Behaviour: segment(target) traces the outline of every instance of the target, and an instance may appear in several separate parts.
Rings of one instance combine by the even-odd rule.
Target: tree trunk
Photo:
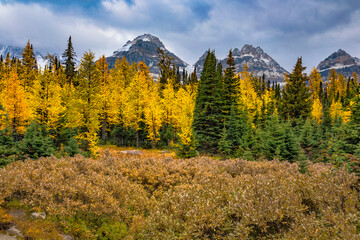
[[[102,134],[101,132],[102,136],[102,139],[105,145],[106,135],[106,122],[104,118],[102,121]]]
[[[136,147],[139,148],[139,130],[137,130],[136,133]]]

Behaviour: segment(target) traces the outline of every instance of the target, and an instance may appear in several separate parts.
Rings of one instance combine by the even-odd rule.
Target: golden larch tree
[[[313,98],[313,99],[311,115],[312,119],[316,120],[320,125],[321,121],[323,114],[323,107],[319,98],[320,97],[317,97]]]
[[[245,112],[247,112],[249,117],[250,117],[251,121],[253,121],[256,114],[259,114],[261,110],[261,100],[255,90],[253,83],[250,78],[250,74],[247,70],[247,66],[245,65],[244,69],[238,76],[240,80],[239,99],[239,106],[243,108],[244,108]]]
[[[46,69],[43,73],[39,74],[37,78],[34,83],[33,92],[33,96],[31,99],[31,105],[36,119],[40,124],[44,124],[47,128],[47,130],[54,130],[58,127],[61,115],[65,109],[62,103],[62,89],[60,85],[56,80],[54,74],[50,69]]]
[[[176,122],[175,125],[177,130],[178,128],[177,135],[182,145],[191,147],[193,144],[193,131],[192,127],[194,110],[195,106],[195,95],[192,90],[192,86],[189,85],[184,88],[180,88],[176,94],[175,109]]]
[[[26,93],[24,89],[21,85],[19,80],[18,75],[15,69],[13,69],[5,80],[4,83],[4,88],[1,94],[1,104],[4,110],[1,111],[1,128],[7,127],[11,128],[13,132],[15,140],[18,140],[19,135],[24,133],[25,129],[28,125],[31,118],[31,110],[28,102],[26,97]]]
[[[314,67],[310,73],[309,78],[309,86],[310,92],[312,93],[312,97],[314,100],[317,96],[319,99],[320,95],[322,86],[322,79],[321,75],[318,70]]]
[[[104,54],[96,63],[99,72],[100,88],[99,98],[100,104],[100,112],[101,132],[102,140],[105,141],[106,139],[106,132],[109,125],[117,122],[118,118],[119,107],[119,103],[117,95],[119,94],[118,89],[117,89],[112,77],[111,77],[107,62]]]
[[[97,136],[100,126],[99,116],[100,110],[100,85],[99,71],[94,62],[95,58],[95,54],[90,51],[89,52],[85,52],[81,61],[78,78],[77,80],[79,85],[76,88],[76,104],[74,105],[75,111],[79,112],[78,117],[80,117],[79,121],[74,122],[80,125],[73,125],[79,129],[78,138],[85,140],[86,150],[89,150],[94,158],[97,154],[97,144],[98,136]]]
[[[149,90],[146,96],[145,95],[145,100],[144,117],[148,132],[148,138],[151,140],[152,144],[152,148],[155,148],[156,144],[156,142],[160,139],[159,132],[162,122],[162,113],[163,109],[160,103],[159,86],[160,85],[153,82],[149,84]]]
[[[139,147],[139,137],[140,123],[144,121],[143,117],[145,105],[146,103],[145,98],[147,97],[149,89],[149,84],[148,73],[145,71],[139,71],[132,80],[129,85],[126,89],[123,94],[123,100],[124,102],[122,112],[122,118],[124,126],[126,127],[135,129],[136,133],[137,147]]]

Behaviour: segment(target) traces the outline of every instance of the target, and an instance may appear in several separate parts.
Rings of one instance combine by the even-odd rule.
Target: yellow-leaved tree
[[[182,148],[185,148],[187,152],[195,151],[195,147],[193,131],[192,125],[193,121],[193,117],[195,106],[195,98],[196,92],[192,92],[192,86],[187,84],[186,88],[180,88],[176,94],[175,108],[175,112],[176,120],[175,124],[177,131],[177,135],[179,138],[180,143]]]
[[[78,128],[79,133],[77,138],[85,140],[85,150],[89,151],[93,157],[97,156],[97,150],[98,133],[100,126],[99,116],[100,110],[100,84],[99,71],[94,62],[95,58],[95,54],[89,50],[89,52],[85,52],[81,60],[81,63],[79,69],[78,81],[78,85],[76,88],[76,104],[74,104],[74,110],[80,114],[78,114],[79,120],[74,122],[73,128],[74,127]]]
[[[33,96],[31,99],[32,104],[31,105],[33,109],[35,119],[41,124],[44,124],[50,132],[55,129],[59,127],[59,123],[61,115],[65,109],[62,103],[62,89],[53,72],[49,69],[44,69],[43,73],[39,74],[37,78],[34,83]]]
[[[321,101],[320,101],[322,89],[322,79],[321,75],[315,67],[314,66],[309,76],[309,88],[311,93],[312,105],[311,117],[315,120],[320,124],[322,119],[323,113],[323,107]]]
[[[13,131],[14,138],[16,141],[19,140],[19,136],[25,132],[25,129],[28,125],[31,118],[31,110],[28,102],[26,97],[24,88],[20,85],[20,81],[15,68],[7,76],[4,81],[4,88],[1,93],[1,104],[4,110],[1,110],[1,128],[8,127]]]
[[[330,76],[328,77],[327,90],[328,94],[328,98],[331,103],[330,108],[330,115],[333,122],[337,118],[341,118],[342,122],[346,122],[349,120],[350,112],[350,111],[345,108],[342,103],[342,100],[346,93],[346,86],[345,79],[342,74],[337,74],[335,70],[333,68],[330,72]]]
[[[344,108],[341,102],[333,100],[330,106],[330,115],[333,123],[337,118],[341,118],[342,122],[348,122],[350,118],[351,112],[350,110]]]
[[[136,133],[136,146],[139,147],[139,137],[140,123],[144,121],[143,117],[145,105],[146,103],[145,98],[148,92],[149,87],[149,83],[148,74],[146,71],[139,71],[134,77],[127,88],[123,93],[123,98],[124,102],[122,112],[122,118],[124,126],[126,127],[135,129]]]
[[[314,98],[313,97],[313,101],[311,115],[312,119],[316,120],[320,125],[322,119],[323,113],[323,107],[320,100],[318,96]]]
[[[148,132],[148,138],[151,140],[152,144],[152,148],[155,148],[156,144],[156,142],[160,139],[159,132],[162,122],[162,112],[163,110],[160,101],[159,89],[159,85],[152,81],[152,82],[149,83],[149,88],[146,95],[145,96],[145,100],[144,117]]]
[[[244,69],[239,75],[240,80],[239,99],[239,106],[244,108],[243,110],[248,113],[248,117],[249,116],[251,121],[253,122],[255,115],[260,113],[261,111],[261,100],[258,96],[255,90],[253,83],[250,78],[250,74],[247,70],[247,66],[245,65]]]
[[[319,99],[322,89],[322,79],[321,75],[315,67],[314,66],[311,72],[310,71],[309,80],[309,86],[310,92],[312,93],[312,97],[314,100],[317,96]]]
[[[103,142],[106,140],[107,130],[109,125],[118,122],[119,102],[119,98],[118,96],[120,93],[117,88],[113,78],[111,77],[110,73],[106,59],[104,55],[95,63],[99,71],[100,89],[99,98],[100,110],[101,134]]]
[[[161,103],[163,110],[163,125],[164,129],[166,132],[166,137],[168,141],[168,146],[172,146],[175,135],[175,131],[174,126],[177,117],[175,113],[176,99],[176,93],[174,85],[174,80],[172,79],[168,79],[167,82],[162,85],[164,89],[162,89],[162,94]]]

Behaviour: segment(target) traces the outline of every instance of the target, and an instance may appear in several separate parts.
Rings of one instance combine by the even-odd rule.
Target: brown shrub
[[[333,170],[330,165],[320,164],[309,165],[307,174],[299,173],[297,164],[276,161],[252,162],[237,160],[220,161],[205,157],[189,159],[122,157],[105,156],[96,160],[81,157],[57,159],[53,158],[44,158],[37,161],[15,162],[0,171],[0,202],[5,202],[14,198],[31,207],[35,207],[54,215],[72,215],[78,212],[88,212],[99,216],[110,215],[127,224],[131,236],[135,239],[312,239],[359,239],[359,195],[354,186],[357,180],[357,176],[347,173],[345,169]]]

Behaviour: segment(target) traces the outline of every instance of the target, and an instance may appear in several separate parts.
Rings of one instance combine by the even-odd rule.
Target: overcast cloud
[[[15,46],[23,47],[28,39],[33,43],[35,50],[45,53],[62,53],[65,49],[68,36],[72,36],[75,49],[80,57],[88,48],[95,52],[98,57],[102,55],[109,56],[113,51],[122,47],[126,42],[143,33],[149,33],[159,37],[168,49],[190,64],[194,63],[207,49],[215,49],[218,57],[223,59],[230,48],[240,48],[247,43],[260,47],[277,61],[282,66],[290,72],[298,57],[302,56],[304,65],[310,69],[333,52],[341,48],[353,56],[360,57],[360,1],[354,0],[244,0],[98,0],[81,1],[61,0],[50,1],[46,0],[26,0],[10,1],[0,0],[0,43]]]

